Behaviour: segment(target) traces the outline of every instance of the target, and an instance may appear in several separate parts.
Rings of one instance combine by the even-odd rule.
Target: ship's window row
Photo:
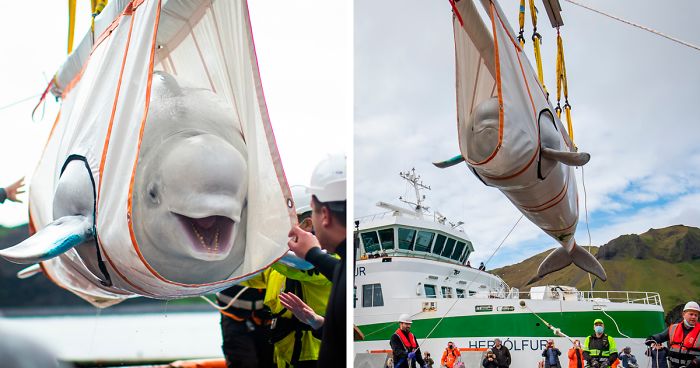
[[[426,298],[437,298],[437,294],[436,292],[437,288],[436,285],[428,284],[423,285]],[[441,294],[442,298],[454,298],[455,294],[453,294],[453,288],[448,286],[440,286]],[[464,298],[467,296],[467,291],[464,289],[456,288],[456,298]],[[476,291],[469,290],[468,295],[472,296],[476,294]]]
[[[471,243],[459,240],[433,231],[419,230],[406,227],[399,227],[395,228],[387,228],[374,231],[365,231],[360,233],[360,238],[366,254],[370,254],[388,251],[405,251],[429,253],[433,255],[450,259],[463,264],[473,250]]]

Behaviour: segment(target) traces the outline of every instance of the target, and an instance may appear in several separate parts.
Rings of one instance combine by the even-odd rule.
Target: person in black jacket
[[[493,353],[496,357],[497,366],[500,368],[506,368],[510,367],[511,363],[511,356],[509,351],[506,347],[502,345],[501,339],[496,338],[494,341],[494,345],[492,349],[491,349]]]
[[[485,368],[498,368],[498,363],[496,357],[496,356],[491,349],[487,349],[485,357],[482,362],[482,366]]]
[[[346,248],[346,157],[342,155],[332,155],[319,163],[314,170],[308,191],[312,196],[311,200],[313,228],[316,234],[304,231],[297,224],[290,229],[288,246],[297,256],[311,263],[333,283],[325,317],[318,316],[298,298],[290,299],[280,299],[283,305],[289,309],[301,321],[313,321],[312,325],[322,322],[322,339],[318,361],[318,367],[338,366],[339,361],[343,367],[346,357]],[[322,251],[321,247],[329,253],[335,253],[341,256],[339,260]]]
[[[399,318],[399,327],[391,337],[390,340],[390,344],[392,351],[392,356],[394,368],[416,368],[416,363],[419,363],[418,367],[423,368],[427,366],[423,358],[415,336],[410,332],[412,321],[408,314],[402,314]]]

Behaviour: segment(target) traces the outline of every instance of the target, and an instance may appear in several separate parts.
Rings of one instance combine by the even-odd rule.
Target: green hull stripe
[[[500,336],[507,337],[553,337],[552,332],[534,315],[530,313],[518,313],[508,314],[500,313],[468,316],[446,317],[440,322],[440,318],[414,320],[411,330],[417,338],[425,338],[435,326],[439,323],[435,329],[430,335],[431,338],[484,337]],[[614,337],[621,337],[611,319],[601,312],[593,312],[539,313],[542,318],[568,335],[574,337],[589,336],[593,331],[593,319],[600,318],[605,322],[605,332]],[[643,311],[625,311],[623,312],[607,312],[617,323],[621,332],[632,338],[644,338],[652,334],[660,332],[665,328],[663,312]],[[365,336],[365,341],[388,340],[398,327],[397,322],[363,325],[358,326]]]

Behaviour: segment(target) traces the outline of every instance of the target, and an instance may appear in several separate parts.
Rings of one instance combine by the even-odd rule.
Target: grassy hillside
[[[623,235],[600,247],[592,247],[591,251],[598,259],[606,270],[608,277],[607,282],[595,281],[594,290],[659,291],[666,312],[690,300],[697,300],[700,295],[700,229],[681,225],[660,229],[652,229],[642,234]],[[581,290],[590,290],[590,282],[587,273],[572,265],[552,274],[529,286],[524,285],[534,275],[540,263],[552,250],[548,250],[516,264],[493,270],[511,286],[526,290],[531,286],[559,284],[575,286]]]

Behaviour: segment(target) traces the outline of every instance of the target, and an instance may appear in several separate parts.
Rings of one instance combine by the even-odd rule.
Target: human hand
[[[294,314],[294,316],[302,322],[307,324],[314,329],[317,329],[321,327],[325,321],[324,317],[317,314],[305,303],[297,296],[289,292],[281,293],[279,297],[282,305]]]
[[[288,235],[291,239],[288,241],[288,245],[291,250],[300,258],[304,259],[309,250],[315,247],[320,247],[318,240],[314,235],[309,232],[302,230],[298,225],[294,225],[289,231]]]
[[[416,353],[414,352],[409,352],[407,356],[409,360],[411,360],[415,359]]]
[[[23,187],[24,185],[24,176],[21,179],[5,188],[4,189],[6,193],[7,199],[13,202],[23,203],[17,197],[17,195],[21,194],[25,192]]]

